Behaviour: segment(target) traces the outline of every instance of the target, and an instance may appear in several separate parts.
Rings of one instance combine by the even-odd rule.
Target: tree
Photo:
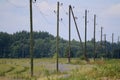
[[[9,53],[10,55],[10,50],[9,46],[10,46],[12,42],[11,38],[11,34],[10,36],[9,34],[4,32],[0,32],[0,57],[8,57]]]

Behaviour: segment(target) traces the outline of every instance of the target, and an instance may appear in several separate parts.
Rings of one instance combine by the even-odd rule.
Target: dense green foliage
[[[25,58],[30,56],[29,50],[30,48],[30,33],[26,31],[20,31],[22,32],[17,32],[13,34],[9,34],[4,32],[0,32],[0,57],[3,58]],[[56,37],[55,37],[47,32],[43,32],[39,31],[40,32],[34,32],[34,57],[38,58],[41,57],[53,57],[55,55],[56,49]],[[106,49],[105,46],[105,42],[103,42],[103,45],[101,50],[100,42],[97,42],[96,45],[96,49],[97,57],[105,57],[109,58],[113,57],[116,58],[120,58],[120,43],[116,43],[112,44],[110,42],[106,42]],[[81,46],[79,42],[73,39],[71,42],[71,57],[81,57],[82,59],[83,53],[83,49],[82,51]],[[60,41],[59,46],[59,56],[62,57],[67,57],[68,49],[68,41],[61,38],[60,37],[59,43]],[[87,41],[87,53],[88,57],[92,58],[94,54],[93,53],[93,38],[91,41]],[[112,47],[113,45],[113,49],[112,51]],[[113,55],[112,53],[113,51]]]

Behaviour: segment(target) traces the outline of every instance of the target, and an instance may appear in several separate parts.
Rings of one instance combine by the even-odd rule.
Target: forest
[[[21,31],[11,34],[4,32],[0,32],[0,58],[29,58],[30,56],[30,33],[26,31]],[[52,35],[47,32],[41,31],[38,32],[36,31],[33,32],[34,36],[34,58],[50,58],[55,56],[56,54],[56,37]],[[101,41],[97,41],[96,44],[96,50],[97,58],[120,58],[120,42],[114,43],[113,44],[107,41],[102,40],[102,48],[101,45]],[[73,39],[71,42],[71,57],[74,58],[83,58],[83,54],[84,50],[83,51],[80,44],[78,40]],[[59,57],[66,58],[68,53],[68,40],[66,40],[60,37],[59,40]],[[87,41],[87,57],[89,58],[93,58],[94,54],[94,39],[92,38],[91,40]],[[85,43],[83,42],[82,42],[83,44]]]

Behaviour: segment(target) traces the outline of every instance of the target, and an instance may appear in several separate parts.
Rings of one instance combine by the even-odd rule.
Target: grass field
[[[34,59],[34,76],[32,79],[30,76],[30,60],[28,59],[0,59],[0,80],[120,80],[120,61],[119,59],[105,60],[96,60],[95,62],[91,59],[89,63],[88,63],[84,61],[79,59],[75,59],[75,58],[70,61],[73,61],[69,64],[68,65],[67,60],[68,59],[64,58],[59,59],[59,72],[56,72],[56,60],[53,58],[44,58],[40,59]]]

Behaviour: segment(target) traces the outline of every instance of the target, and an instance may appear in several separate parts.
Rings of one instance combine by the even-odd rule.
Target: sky
[[[57,2],[59,1],[61,5],[60,6],[60,22],[59,20],[60,26],[60,37],[64,38],[64,39],[68,40],[68,18],[68,7],[70,4],[73,8],[74,14],[78,19],[76,19],[77,24],[80,32],[80,35],[82,39],[82,41],[84,41],[85,31],[84,33],[85,29],[84,19],[85,11],[86,10],[88,11],[87,28],[87,40],[91,40],[93,38],[94,22],[94,15],[95,13],[97,17],[96,20],[96,40],[99,41],[100,41],[100,30],[102,26],[103,28],[103,34],[106,34],[107,41],[112,41],[112,33],[114,33],[114,42],[117,42],[118,38],[119,35],[120,37],[120,0],[57,0],[36,0],[36,2],[33,1],[33,30],[36,31],[46,31],[55,36],[56,36],[57,20],[57,12],[56,14],[57,6]],[[30,31],[30,27],[29,10],[29,0],[0,0],[0,31],[5,32],[11,33],[11,34],[16,32],[18,31],[27,30],[25,31]],[[72,17],[71,25],[72,24],[71,33],[72,35],[71,34],[72,39],[79,40],[75,26],[73,19]],[[104,37],[103,35],[103,39],[104,41]]]

